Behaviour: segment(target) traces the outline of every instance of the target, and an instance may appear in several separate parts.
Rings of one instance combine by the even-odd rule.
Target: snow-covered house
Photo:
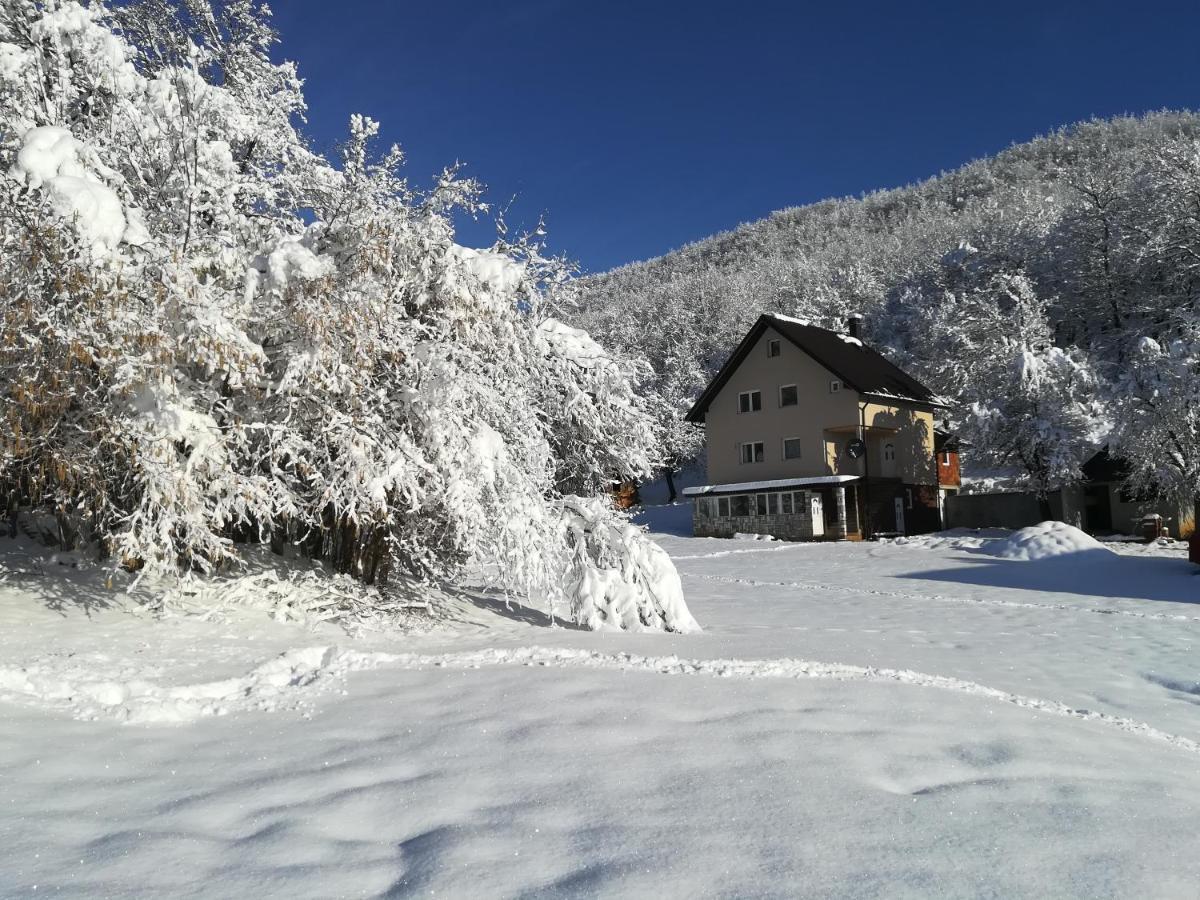
[[[738,532],[765,533],[792,540],[858,538],[882,534],[927,532],[939,528],[939,471],[935,451],[934,413],[946,403],[859,338],[859,318],[849,320],[847,333],[833,332],[781,315],[761,315],[688,413],[688,421],[706,426],[708,484],[683,491],[694,499],[694,530],[697,535],[730,536]]]

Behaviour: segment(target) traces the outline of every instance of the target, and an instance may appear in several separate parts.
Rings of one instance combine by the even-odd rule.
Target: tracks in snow
[[[162,686],[142,681],[117,684],[82,669],[58,672],[0,668],[0,698],[71,710],[80,718],[107,718],[140,723],[178,723],[234,712],[304,708],[306,696],[339,685],[351,672],[374,669],[417,670],[525,666],[651,673],[660,675],[752,679],[806,679],[910,685],[971,695],[1047,714],[1091,722],[1164,743],[1200,756],[1200,742],[1164,731],[1136,720],[1000,690],[957,678],[898,669],[868,667],[791,658],[750,660],[734,659],[694,659],[535,646],[475,650],[441,654],[395,654],[341,649],[331,645],[290,650],[237,678],[184,686]]]

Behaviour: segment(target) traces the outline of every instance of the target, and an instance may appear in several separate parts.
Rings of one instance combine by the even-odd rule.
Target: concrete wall
[[[945,502],[946,528],[978,528],[997,527],[1017,529],[1037,524],[1047,518],[1036,494],[1029,492],[1008,492],[981,494],[958,494],[947,496]],[[1051,519],[1063,521],[1076,527],[1084,528],[1082,489],[1075,488],[1051,492],[1048,497]]]
[[[1163,517],[1172,536],[1176,538],[1184,538],[1190,535],[1194,527],[1192,512],[1185,504],[1164,500],[1122,502],[1120,485],[1116,483],[1106,484],[1109,494],[1113,531],[1125,534],[1140,534],[1140,520],[1147,514],[1157,513]]]
[[[851,459],[844,453],[845,444],[857,436],[855,431],[833,434],[825,433],[830,428],[855,429],[860,423],[859,394],[847,387],[832,393],[829,385],[838,378],[774,330],[769,327],[711,403],[705,417],[709,484],[718,484],[835,474],[863,475],[864,461]],[[936,484],[933,456],[933,414],[874,402],[865,406],[866,425],[898,429],[896,434],[868,433],[869,472],[876,476],[884,472],[883,449],[888,442],[895,446],[894,476],[910,483]],[[741,463],[740,444],[762,440],[765,458],[759,463]],[[760,390],[763,408],[756,412],[738,413],[740,392]],[[779,387],[796,383],[800,402],[796,406],[780,407]],[[793,438],[801,440],[801,458],[790,460],[783,459],[783,440]],[[767,356],[768,341],[779,340],[781,352],[776,358]]]

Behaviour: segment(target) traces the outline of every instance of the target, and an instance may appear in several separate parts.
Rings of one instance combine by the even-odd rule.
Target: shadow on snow
[[[1087,550],[1039,560],[1009,560],[988,555],[986,549],[971,550],[977,557],[968,560],[972,565],[960,568],[919,572],[897,576],[906,579],[956,583],[1017,590],[1072,594],[1086,596],[1200,604],[1200,580],[1193,576],[1198,569],[1186,560],[1157,557],[1142,558],[1118,555],[1106,550]]]

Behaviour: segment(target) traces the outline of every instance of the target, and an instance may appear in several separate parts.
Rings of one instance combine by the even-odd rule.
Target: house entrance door
[[[823,536],[825,532],[822,498],[820,494],[814,493],[811,495],[810,506],[813,536]]]
[[[1111,502],[1108,483],[1087,486],[1085,490],[1085,529],[1094,534],[1112,531],[1112,517]]]
[[[896,531],[901,534],[905,534],[904,498],[897,496],[894,500]]]
[[[883,444],[880,451],[880,473],[881,477],[891,478],[896,476],[896,451],[895,444],[889,441]]]

